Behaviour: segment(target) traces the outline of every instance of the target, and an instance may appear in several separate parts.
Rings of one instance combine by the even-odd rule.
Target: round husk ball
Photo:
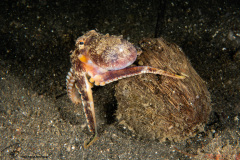
[[[119,82],[116,86],[116,91],[115,95],[118,103],[118,108],[116,112],[116,116],[120,124],[128,128],[132,133],[138,137],[154,140],[164,141],[167,139],[175,141],[179,141],[184,140],[189,137],[195,136],[198,131],[203,131],[211,110],[211,99],[205,83],[193,68],[181,48],[174,44],[169,43],[160,37],[156,39],[145,39],[140,42],[141,47],[143,51],[137,60],[140,65],[155,67],[176,74],[185,75],[186,79],[178,79],[165,76],[150,74],[144,74],[121,80]]]

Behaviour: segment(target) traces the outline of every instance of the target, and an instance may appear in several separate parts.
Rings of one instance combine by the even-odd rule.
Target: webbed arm
[[[95,82],[95,85],[99,85],[103,86],[104,85],[112,82],[121,79],[134,76],[137,75],[148,73],[161,75],[170,77],[180,79],[184,79],[185,77],[185,76],[174,74],[160,69],[146,66],[135,66],[131,67],[128,67],[120,70],[116,70],[110,71],[97,75],[93,77],[91,77],[90,82]]]

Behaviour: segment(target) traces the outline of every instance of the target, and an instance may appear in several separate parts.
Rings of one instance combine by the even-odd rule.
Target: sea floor
[[[126,0],[120,1],[97,1],[93,3],[86,1],[51,1],[41,0],[37,2],[23,0],[18,2],[0,1],[1,12],[0,17],[0,48],[1,52],[0,59],[0,159],[161,159],[240,159],[240,123],[240,35],[240,3],[233,1],[148,1],[138,1],[134,2]],[[105,34],[121,35],[136,45],[144,37],[161,37],[180,46],[186,54],[194,68],[206,83],[211,95],[212,103],[212,112],[204,132],[199,133],[194,137],[180,143],[168,141],[162,143],[133,137],[130,133],[119,126],[114,115],[117,105],[114,93],[116,82],[102,87],[94,87],[93,94],[99,127],[101,134],[100,139],[84,151],[83,142],[91,137],[86,122],[82,108],[72,103],[67,96],[66,89],[66,76],[71,66],[70,61],[70,51],[74,49],[75,41],[78,37],[92,29]]]

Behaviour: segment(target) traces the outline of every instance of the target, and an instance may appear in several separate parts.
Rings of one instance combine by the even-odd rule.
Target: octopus
[[[80,37],[76,41],[75,50],[71,52],[71,68],[67,76],[66,80],[67,90],[68,96],[74,104],[78,104],[82,103],[86,118],[88,126],[89,131],[93,133],[93,137],[89,140],[84,142],[84,148],[87,148],[95,142],[99,138],[97,130],[97,124],[95,116],[94,102],[91,88],[95,85],[98,86],[103,86],[109,83],[125,78],[148,73],[161,75],[170,77],[178,79],[183,79],[185,78],[184,74],[180,75],[164,71],[164,70],[148,66],[131,66],[136,61],[137,56],[141,54],[141,50],[134,47],[134,45],[126,40],[121,36],[110,35],[108,34],[104,35],[95,31],[96,30],[91,30],[86,33]]]

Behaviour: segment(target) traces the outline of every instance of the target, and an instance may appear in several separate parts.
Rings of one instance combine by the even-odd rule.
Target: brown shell
[[[149,74],[134,77],[121,80],[116,87],[116,96],[118,103],[118,108],[116,114],[118,121],[127,127],[139,137],[144,137],[148,139],[157,139],[163,142],[167,138],[171,140],[178,141],[183,140],[190,136],[194,136],[199,130],[202,131],[204,126],[208,119],[211,109],[210,101],[210,96],[205,83],[193,68],[185,55],[180,48],[176,45],[168,43],[161,38],[156,39],[146,39],[141,42],[141,45],[143,52],[139,58],[139,62],[146,66],[150,66],[166,70],[173,73],[184,74],[189,76],[183,80],[176,79],[168,77]]]

